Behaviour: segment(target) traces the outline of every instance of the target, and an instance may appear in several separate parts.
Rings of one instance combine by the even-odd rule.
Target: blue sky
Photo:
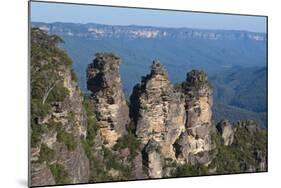
[[[120,8],[84,5],[65,4],[53,3],[31,2],[31,21],[46,22],[50,23],[55,22],[89,23],[97,23],[113,25],[143,25],[150,26],[173,27],[184,27],[204,29],[214,29],[237,30],[245,30],[257,32],[266,32],[266,17],[247,16],[233,15],[200,13],[172,11],[165,11],[142,9]]]

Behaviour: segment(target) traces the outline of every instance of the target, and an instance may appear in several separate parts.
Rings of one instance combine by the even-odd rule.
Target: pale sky
[[[183,27],[203,29],[213,29],[236,30],[244,30],[258,32],[266,32],[266,17],[260,16],[246,16],[238,15],[216,14],[191,12],[169,11],[146,9],[124,8],[120,8],[100,6],[69,4],[58,3],[36,2],[31,2],[31,21],[52,23],[53,22],[89,23],[96,23],[112,25],[140,25],[149,26],[172,27]]]

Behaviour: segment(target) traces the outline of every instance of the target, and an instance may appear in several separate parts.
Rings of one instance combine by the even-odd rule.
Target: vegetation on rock
[[[80,143],[80,135],[83,135],[83,127],[86,124],[82,121],[83,117],[83,112],[80,91],[75,80],[75,74],[71,69],[72,61],[65,52],[58,46],[64,41],[56,35],[50,35],[46,32],[37,28],[31,28],[31,53],[30,70],[31,77],[30,81],[31,87],[31,121],[31,144],[32,150],[31,154],[32,158],[31,165],[33,181],[31,183],[33,186],[48,185],[55,181],[58,184],[63,184],[86,180],[88,168],[87,163],[88,160],[84,153]],[[72,164],[70,169],[68,164]],[[45,166],[47,163],[47,169]]]
[[[253,171],[263,171],[267,169],[266,164],[262,170],[260,167],[260,163],[266,163],[266,158],[265,158],[267,151],[266,152],[267,144],[267,135],[266,130],[261,129],[252,121],[242,121],[234,125],[235,129],[234,140],[231,146],[224,146],[221,136],[217,132],[217,135],[212,139],[216,141],[216,147],[217,153],[210,166],[210,168],[216,168],[216,173],[220,174],[231,173],[237,173]],[[256,154],[261,152],[264,158],[262,159]]]
[[[57,133],[57,138],[58,142],[60,142],[66,145],[68,149],[68,150],[72,150],[76,149],[77,145],[78,144],[76,140],[72,134],[68,133],[64,130],[61,128],[59,128]]]
[[[42,163],[43,162],[45,161],[49,163],[50,162],[54,159],[55,155],[54,151],[47,146],[48,145],[42,144],[41,143],[40,156],[38,162]]]
[[[31,143],[32,146],[36,146],[43,132],[40,124],[40,120],[45,118],[49,113],[52,107],[52,103],[56,102],[60,102],[64,100],[69,94],[68,89],[63,86],[63,77],[61,73],[65,68],[70,66],[72,62],[64,51],[57,47],[59,43],[63,42],[62,39],[57,36],[53,35],[49,35],[45,32],[37,28],[33,28],[31,31],[31,63],[30,67],[31,73],[31,126],[32,130]]]
[[[140,142],[136,137],[134,134],[134,133],[129,130],[127,134],[120,138],[117,143],[114,147],[114,150],[119,150],[128,148],[130,152],[129,159],[129,161],[132,161],[136,156],[139,152],[140,146]],[[130,126],[134,127],[136,125],[131,125],[133,124],[132,121]]]
[[[184,164],[186,165],[182,165],[178,166],[172,174],[173,177],[177,177],[194,176],[207,175],[208,173],[208,168],[203,165],[198,164],[194,165],[190,165]]]
[[[56,184],[69,184],[70,182],[70,180],[67,173],[64,168],[64,166],[58,163],[54,163],[56,164],[49,165],[51,171],[55,179]]]

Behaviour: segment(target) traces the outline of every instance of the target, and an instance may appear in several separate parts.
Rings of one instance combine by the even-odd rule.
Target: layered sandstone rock
[[[170,159],[182,164],[186,163],[195,164],[206,164],[212,160],[208,152],[212,149],[211,137],[212,123],[212,89],[205,73],[203,72],[194,70],[187,74],[187,78],[178,91],[176,91],[168,79],[166,71],[158,61],[154,61],[151,67],[151,73],[142,79],[141,83],[135,86],[131,99],[131,113],[136,125],[136,134],[146,148],[150,148],[147,144],[156,143],[160,145],[159,153],[150,149],[150,154],[145,149],[144,152],[152,158],[155,164],[162,164],[161,158]],[[152,166],[147,165],[150,177],[158,177],[165,172],[159,171],[160,165]],[[149,164],[151,159],[147,158]]]
[[[146,166],[148,169],[148,176],[151,178],[161,178],[163,174],[163,163],[164,157],[161,153],[161,145],[156,141],[152,138],[148,143],[144,149],[144,155]]]
[[[115,145],[117,140],[126,133],[126,126],[129,121],[129,110],[124,95],[120,76],[119,69],[121,62],[120,58],[108,53],[104,53],[102,54],[97,54],[96,58],[94,59],[93,63],[88,65],[87,74],[87,85],[88,89],[92,92],[92,97],[95,108],[96,117],[100,128],[101,138],[105,146],[110,148]]]
[[[67,89],[68,95],[62,101],[52,102],[52,108],[49,114],[40,121],[38,120],[38,126],[42,126],[46,127],[44,133],[42,133],[40,142],[41,143],[31,149],[31,170],[32,186],[37,186],[59,184],[59,182],[55,182],[55,178],[50,170],[50,165],[56,164],[60,164],[65,172],[68,180],[66,183],[84,183],[88,182],[89,176],[89,161],[85,153],[80,140],[85,138],[87,134],[87,119],[83,105],[83,97],[76,81],[73,80],[71,71],[69,67],[63,67],[59,73],[62,77],[63,87]],[[44,145],[54,154],[48,158],[43,156],[43,162],[42,160],[42,155],[47,155],[46,152],[42,151],[42,145]],[[73,148],[69,149],[66,145],[65,135],[70,139],[73,144]],[[59,134],[62,139],[57,139]]]
[[[176,92],[169,80],[166,71],[159,61],[153,61],[151,68],[151,73],[142,79],[141,83],[135,86],[133,93],[131,97],[131,107],[134,109],[131,109],[136,125],[136,135],[141,141],[143,145],[147,145],[148,141],[152,139],[159,143],[161,146],[161,154],[167,158],[175,159],[175,154],[173,146],[174,143],[185,128],[185,115],[184,102],[180,96],[182,96]]]
[[[211,137],[210,133],[213,128],[212,125],[212,106],[213,102],[212,93],[212,89],[206,74],[202,71],[193,70],[187,74],[186,81],[182,83],[180,90],[184,94],[185,98],[186,124],[185,124],[186,130],[175,143],[175,147],[178,161],[185,163],[190,163],[194,164],[196,163],[205,164],[210,161],[210,157],[208,155],[208,151],[212,150]]]

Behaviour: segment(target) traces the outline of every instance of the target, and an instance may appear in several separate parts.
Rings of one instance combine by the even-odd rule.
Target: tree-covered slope
[[[253,119],[257,121],[260,126],[265,127],[267,126],[267,71],[265,67],[235,67],[226,71],[222,71],[212,75],[210,78],[212,81],[214,88],[214,117],[216,122],[223,118],[235,121],[243,119]]]
[[[215,96],[214,94],[215,99],[221,103],[227,104],[245,109],[256,112],[263,112],[267,111],[267,72],[266,67],[250,67],[246,68],[242,67],[235,67],[227,71],[220,72],[210,77],[212,81],[215,88]]]

